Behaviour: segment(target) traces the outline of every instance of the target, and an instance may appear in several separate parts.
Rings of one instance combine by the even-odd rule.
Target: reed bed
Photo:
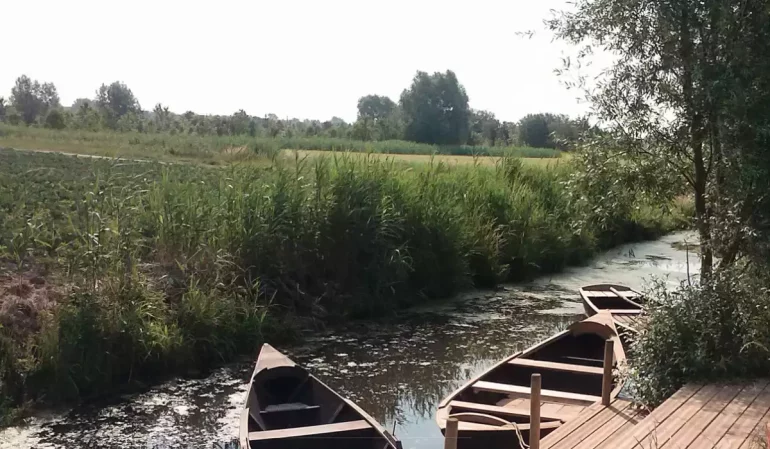
[[[295,329],[343,319],[373,317],[421,302],[441,300],[464,289],[526,279],[586,260],[600,248],[622,241],[651,237],[688,223],[682,207],[665,210],[640,196],[628,214],[611,220],[612,227],[591,227],[590,210],[580,207],[569,184],[570,166],[543,167],[523,165],[517,158],[502,158],[495,166],[424,164],[419,168],[389,160],[340,154],[326,157],[279,159],[270,167],[234,165],[214,170],[196,166],[106,160],[4,150],[0,152],[0,329],[0,395],[7,407],[35,399],[62,400],[93,396],[165,374],[203,369],[256,349],[261,342],[293,337]]]

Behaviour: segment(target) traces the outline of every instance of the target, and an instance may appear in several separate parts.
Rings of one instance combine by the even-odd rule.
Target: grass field
[[[409,164],[428,164],[432,163],[436,164],[441,163],[452,165],[477,165],[490,167],[500,163],[503,158],[495,156],[468,156],[446,155],[441,154],[433,155],[410,154],[356,153],[342,153],[314,150],[294,150],[286,149],[281,151],[281,155],[284,159],[311,157],[328,156],[338,154],[347,154],[356,157],[369,157],[384,161],[390,161],[401,162]],[[554,168],[569,161],[566,153],[557,158],[545,158],[523,157],[516,158],[526,165]]]
[[[343,139],[312,137],[280,137],[276,138],[252,137],[247,135],[229,136],[178,134],[152,134],[133,132],[119,133],[102,131],[60,130],[20,126],[11,126],[0,123],[0,147],[34,150],[44,150],[78,154],[86,154],[133,159],[149,159],[176,162],[190,162],[211,165],[227,165],[234,162],[269,160],[285,149],[315,151],[349,152],[375,154],[466,156],[509,156],[527,158],[559,158],[561,151],[545,148],[464,146],[465,145],[441,146],[402,141],[365,142]]]

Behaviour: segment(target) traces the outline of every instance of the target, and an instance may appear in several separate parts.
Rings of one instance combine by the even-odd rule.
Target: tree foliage
[[[387,96],[367,95],[359,98],[357,120],[352,124],[335,116],[328,120],[302,120],[291,118],[280,118],[274,114],[251,116],[243,108],[230,115],[202,115],[190,110],[178,115],[168,106],[160,104],[148,111],[143,111],[138,100],[128,86],[119,81],[101,85],[93,99],[79,98],[62,111],[63,124],[67,128],[96,131],[101,129],[155,133],[230,136],[240,135],[279,138],[317,137],[340,138],[366,141],[415,140],[441,145],[469,144],[474,146],[503,147],[524,145],[535,146],[529,138],[522,140],[521,127],[515,122],[499,121],[491,111],[469,109],[466,93],[453,72],[429,74],[418,72],[410,89],[405,90],[401,99],[410,108],[408,115],[402,106]],[[53,84],[40,84],[26,77],[19,77],[22,87],[19,92],[33,92],[32,96],[19,95],[29,105],[31,124],[42,126],[61,125],[55,113],[52,118],[55,122],[47,123],[48,111],[61,107]],[[574,141],[582,130],[582,122],[560,115],[544,114],[548,122],[548,137],[544,146],[562,149],[571,149],[565,142]],[[12,125],[22,121],[21,110],[11,105],[6,108],[4,120]]]
[[[46,128],[57,129],[64,129],[66,126],[64,114],[60,109],[53,109],[49,111],[44,120],[44,124]]]
[[[376,95],[367,95],[359,99],[358,104],[358,117],[356,122],[352,131],[352,136],[357,139],[364,140],[384,140],[397,139],[401,138],[402,132],[400,111],[397,105],[389,97]]]
[[[16,81],[12,89],[11,102],[23,122],[29,125],[34,123],[40,117],[44,117],[50,109],[59,107],[59,97],[55,86],[51,83],[45,83],[41,84],[25,75],[21,75]]]
[[[552,145],[548,123],[545,114],[528,114],[519,121],[520,136],[522,143],[528,146],[535,147],[546,147]]]
[[[557,148],[563,150],[571,150],[571,145],[583,135],[593,130],[585,117],[574,119],[562,114],[540,113],[536,114],[528,114],[519,121],[518,126],[521,143],[527,146],[545,148]]]
[[[470,115],[470,134],[469,143],[474,144],[479,144],[486,143],[493,146],[502,138],[504,140],[505,133],[502,128],[503,124],[496,119],[494,113],[483,110],[471,110]]]
[[[112,129],[117,129],[119,124],[120,119],[131,113],[136,114],[140,113],[141,109],[139,103],[130,88],[121,82],[115,81],[108,86],[103,83],[97,91],[95,101],[99,108],[104,120],[105,126]],[[126,120],[122,123],[125,124]]]
[[[440,144],[465,144],[469,136],[469,122],[470,110],[468,104],[468,96],[464,88],[459,82],[454,72],[448,70],[444,73],[437,72],[432,75],[419,70],[414,78],[411,86],[402,93],[400,102],[405,124],[405,139],[418,142]]]
[[[614,143],[613,152],[626,161],[629,167],[647,161],[660,161],[662,168],[672,168],[690,187],[695,199],[696,221],[701,243],[701,280],[708,280],[714,268],[713,253],[719,253],[725,266],[757,249],[755,236],[768,230],[767,178],[769,174],[770,115],[766,106],[770,97],[769,59],[770,45],[770,1],[766,0],[672,0],[579,0],[573,11],[560,13],[548,22],[559,38],[585,46],[579,57],[590,57],[594,46],[618,56],[596,86],[589,86],[580,79],[573,86],[585,89],[596,115],[608,127]]]
[[[393,113],[396,108],[396,104],[389,98],[385,96],[373,95],[366,95],[368,96],[361,97],[358,102],[358,119],[366,119],[374,121],[385,119]]]

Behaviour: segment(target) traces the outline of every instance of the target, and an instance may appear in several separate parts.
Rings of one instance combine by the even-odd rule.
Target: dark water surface
[[[682,243],[697,241],[692,233],[676,233],[653,242],[625,245],[598,257],[588,266],[575,268],[525,284],[505,287],[495,291],[473,291],[447,302],[411,310],[396,322],[386,325],[352,325],[347,329],[313,337],[298,347],[280,348],[342,394],[353,400],[395,433],[403,441],[405,449],[437,449],[443,447],[443,441],[434,421],[435,406],[445,395],[498,360],[562,329],[583,315],[576,289],[582,285],[601,282],[616,282],[640,288],[652,277],[666,277],[673,287],[686,278],[688,270],[687,254]],[[253,369],[252,362],[223,367],[204,379],[180,379],[159,385],[145,393],[118,398],[109,404],[94,404],[63,412],[51,412],[32,418],[24,425],[0,431],[0,448],[203,448],[232,447],[237,434],[239,410],[247,390],[246,380]],[[697,258],[689,253],[689,272],[697,273]]]

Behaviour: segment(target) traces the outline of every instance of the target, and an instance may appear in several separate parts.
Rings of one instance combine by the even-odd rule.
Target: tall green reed
[[[39,328],[22,339],[10,339],[12,328],[0,328],[0,370],[4,394],[17,402],[25,397],[71,398],[98,394],[130,381],[212,364],[255,349],[264,340],[285,337],[284,318],[313,322],[375,316],[420,302],[448,297],[465,288],[527,278],[583,260],[607,241],[606,234],[633,227],[652,233],[662,232],[677,224],[666,215],[648,213],[652,205],[643,198],[628,198],[638,204],[608,227],[590,227],[592,210],[574,199],[568,166],[548,170],[522,165],[516,158],[504,158],[495,166],[452,166],[435,161],[419,168],[373,157],[330,153],[329,157],[282,159],[264,170],[238,164],[218,170],[197,167],[78,159],[52,155],[0,151],[0,210],[6,212],[0,222],[0,247],[9,247],[11,240],[33,217],[38,238],[26,240],[28,267],[46,264],[63,298],[38,313]]]

